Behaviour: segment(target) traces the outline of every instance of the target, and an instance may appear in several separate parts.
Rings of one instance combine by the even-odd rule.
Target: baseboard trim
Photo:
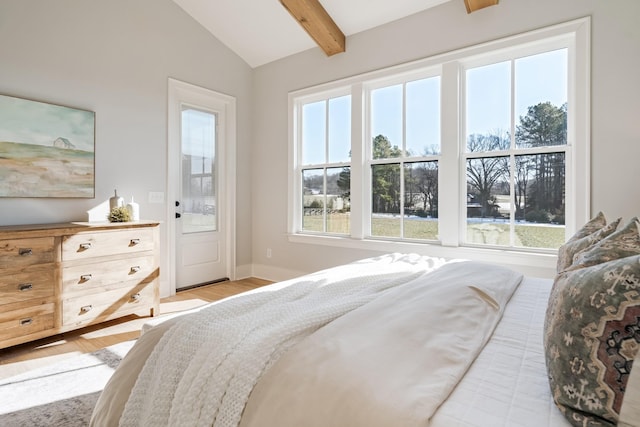
[[[290,269],[286,269],[282,268],[258,264],[252,264],[252,277],[254,277],[275,282],[278,282],[295,278],[303,275],[307,273]]]

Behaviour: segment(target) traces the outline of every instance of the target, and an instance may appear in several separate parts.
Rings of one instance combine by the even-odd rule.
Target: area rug
[[[95,404],[102,390],[120,361],[133,345],[135,340],[120,343],[94,352],[73,357],[50,366],[37,369],[9,378],[0,380],[0,426],[7,427],[39,426],[54,427],[84,427],[88,425]]]

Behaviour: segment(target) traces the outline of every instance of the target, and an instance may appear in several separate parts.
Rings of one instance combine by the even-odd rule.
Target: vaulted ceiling
[[[316,43],[279,0],[173,0],[217,38],[240,56],[253,68],[314,47]],[[399,1],[379,0],[320,0],[321,4],[342,32],[347,36],[411,15],[451,0],[403,0]],[[485,0],[467,0],[472,2]]]

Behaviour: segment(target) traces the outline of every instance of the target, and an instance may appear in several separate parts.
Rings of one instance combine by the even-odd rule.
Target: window
[[[465,152],[466,188],[466,232],[463,237],[465,242],[471,244],[557,249],[565,240],[565,186],[567,138],[567,114],[568,104],[567,95],[568,73],[568,48],[563,48],[525,56],[516,56],[503,61],[464,68],[466,107],[464,117],[466,124]]]
[[[441,247],[467,248],[465,253],[494,248],[511,253],[553,253],[576,228],[589,219],[589,112],[588,99],[589,22],[587,18],[340,81],[290,94],[291,119],[292,179],[289,223],[291,240],[397,251],[394,241],[415,248]],[[316,240],[324,236],[338,239]]]
[[[300,103],[301,115],[300,119],[301,127],[300,142],[302,191],[300,195],[302,199],[302,216],[301,229],[306,232],[317,232],[341,234],[349,234],[350,230],[349,214],[350,210],[350,169],[349,156],[351,147],[350,134],[351,100],[349,94],[317,100]]]
[[[432,76],[381,87],[371,86],[369,106],[371,143],[367,144],[370,154],[366,163],[370,174],[370,236],[409,239],[437,240],[438,230],[438,162],[440,151],[440,76]]]

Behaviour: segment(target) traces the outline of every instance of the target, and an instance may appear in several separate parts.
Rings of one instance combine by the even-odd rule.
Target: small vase
[[[117,190],[114,190],[114,196],[109,199],[110,206],[110,210],[112,210],[115,208],[120,207],[124,207],[124,199],[117,194]]]

